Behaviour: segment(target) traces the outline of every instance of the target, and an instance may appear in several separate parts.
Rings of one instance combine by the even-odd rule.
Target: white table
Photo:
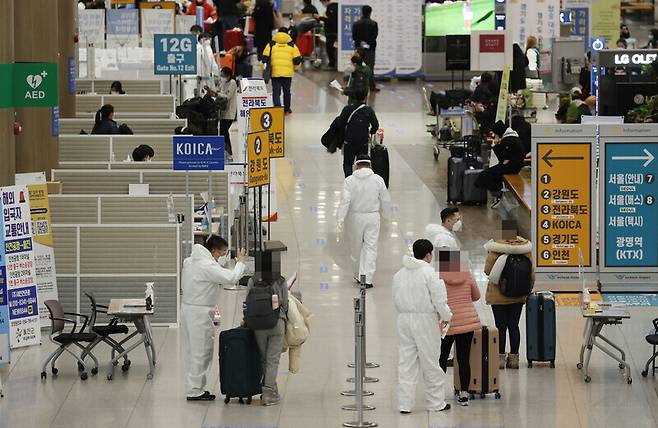
[[[625,370],[626,379],[628,384],[632,383],[630,367],[625,358],[625,351],[602,334],[603,327],[607,325],[620,325],[624,319],[630,319],[631,317],[629,312],[625,306],[605,304],[597,304],[597,311],[583,310],[582,314],[586,321],[584,333],[584,342],[581,347],[580,358],[577,368],[583,370],[584,381],[588,384],[591,380],[589,373],[589,364],[593,347],[596,347],[619,363],[619,369]],[[598,341],[598,339],[611,347],[612,349],[608,348]],[[617,350],[616,354],[613,350]]]
[[[147,375],[147,379],[152,379],[156,362],[156,354],[149,318],[154,312],[153,308],[147,311],[144,299],[111,299],[107,313],[110,316],[114,316],[125,322],[132,322],[135,326],[137,330],[122,342],[126,342],[140,333],[141,338],[129,347],[125,347],[125,351],[115,356],[110,362],[108,366],[107,379],[112,380],[114,368],[120,359],[139,346],[144,345],[149,365],[149,371]]]

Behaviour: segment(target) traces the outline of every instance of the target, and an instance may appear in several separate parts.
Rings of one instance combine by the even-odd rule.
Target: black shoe
[[[195,397],[187,397],[187,401],[214,401],[216,397],[216,396],[207,391],[205,391],[202,395]]]
[[[447,360],[447,367],[454,367],[454,362],[453,358],[451,358]]]
[[[405,410],[400,410],[399,413],[403,415],[406,415],[411,414],[411,411]]]
[[[365,284],[365,288],[368,289],[374,288],[373,287],[373,285],[371,284]]]
[[[373,92],[379,92],[382,90],[379,88],[376,87],[369,89]]]

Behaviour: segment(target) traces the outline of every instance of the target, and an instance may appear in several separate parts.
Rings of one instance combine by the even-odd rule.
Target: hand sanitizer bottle
[[[146,285],[145,295],[146,307],[147,311],[151,311],[154,306],[154,282],[147,282]]]

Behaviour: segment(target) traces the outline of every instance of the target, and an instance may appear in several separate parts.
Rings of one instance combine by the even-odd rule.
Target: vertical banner
[[[394,8],[394,13],[392,14],[385,10],[380,11],[377,17],[385,17],[390,20],[394,26],[395,34],[389,34],[389,32],[381,30],[383,28],[389,28],[380,26],[380,32],[384,32],[388,37],[392,37],[396,45],[394,64],[396,76],[409,76],[420,75],[422,68],[422,47],[423,31],[422,24],[423,0],[409,0],[405,1],[399,0],[391,3]]]
[[[598,0],[592,1],[591,10],[591,28],[590,37],[604,37],[608,42],[608,48],[614,48],[616,40],[619,38],[620,33],[619,29],[621,18],[620,0]]]
[[[153,47],[154,37],[155,34],[174,34],[174,10],[170,9],[141,9],[142,22],[142,47]]]
[[[509,88],[509,84],[510,70],[509,66],[505,66],[502,77],[497,108],[496,118],[495,121],[505,121],[508,108]]]
[[[130,46],[139,47],[139,11],[135,9],[108,9],[106,17],[107,39],[107,43],[108,47],[122,46]]]
[[[0,227],[3,232],[0,235],[0,365],[2,365],[10,362],[10,350],[9,327],[9,313],[8,304],[7,285],[5,255],[5,248],[3,215],[0,215]],[[1,199],[0,200],[0,207],[2,206]]]
[[[105,9],[86,9],[78,11],[78,20],[79,42],[81,47],[85,47],[91,43],[97,47],[103,47],[105,39]]]
[[[175,20],[175,28],[176,34],[190,34],[190,29],[196,22],[195,16],[187,15],[176,15]]]
[[[41,343],[41,338],[33,245],[28,190],[26,186],[12,186],[0,188],[2,199],[3,231],[5,243],[6,271],[7,283],[7,298],[9,309],[9,316],[10,342],[12,349]]]
[[[591,8],[593,1],[591,0],[563,0],[562,4],[562,8],[570,12],[572,20],[572,27],[571,36],[583,37],[585,49],[588,50],[590,45],[589,39],[592,33],[590,30],[591,28]],[[619,33],[619,20],[617,23],[617,36],[613,40],[617,40]]]
[[[339,3],[339,12],[338,23],[339,27],[338,36],[338,70],[341,71],[346,69],[350,62],[350,58],[355,49],[354,43],[352,37],[352,25],[361,18],[363,4],[360,1],[359,3],[347,1]]]
[[[58,293],[54,252],[54,244],[51,217],[45,173],[16,174],[16,184],[27,186],[29,194],[29,202],[33,241],[34,260],[39,308],[40,324],[42,328],[50,325],[48,311],[44,304],[45,300],[58,299]]]
[[[531,36],[535,36],[538,40],[540,48],[550,49],[551,39],[559,36],[560,0],[537,0],[533,1],[513,0],[507,0],[506,13],[507,22],[514,24],[506,26],[512,33],[513,40],[517,41],[523,50],[527,37]]]

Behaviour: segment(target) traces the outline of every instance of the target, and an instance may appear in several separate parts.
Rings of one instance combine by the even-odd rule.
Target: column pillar
[[[13,132],[14,112],[14,108],[2,108],[0,111],[0,186],[14,185],[15,163],[15,138]],[[0,13],[0,63],[6,64],[14,62],[14,2],[10,1],[3,5],[3,13]]]
[[[16,62],[58,62],[58,14],[59,0],[22,0],[8,3],[14,3],[14,50]],[[22,134],[16,137],[16,173],[45,171],[50,179],[51,169],[58,167],[58,138],[52,136],[52,108],[17,108],[16,113],[17,119],[23,127]]]
[[[75,45],[74,41],[75,27],[75,13],[77,13],[77,0],[59,0],[58,15],[58,32],[59,54],[59,97],[60,117],[65,118],[74,118],[76,113],[76,102],[75,93],[70,93],[69,80],[69,60],[71,59],[75,65]]]

